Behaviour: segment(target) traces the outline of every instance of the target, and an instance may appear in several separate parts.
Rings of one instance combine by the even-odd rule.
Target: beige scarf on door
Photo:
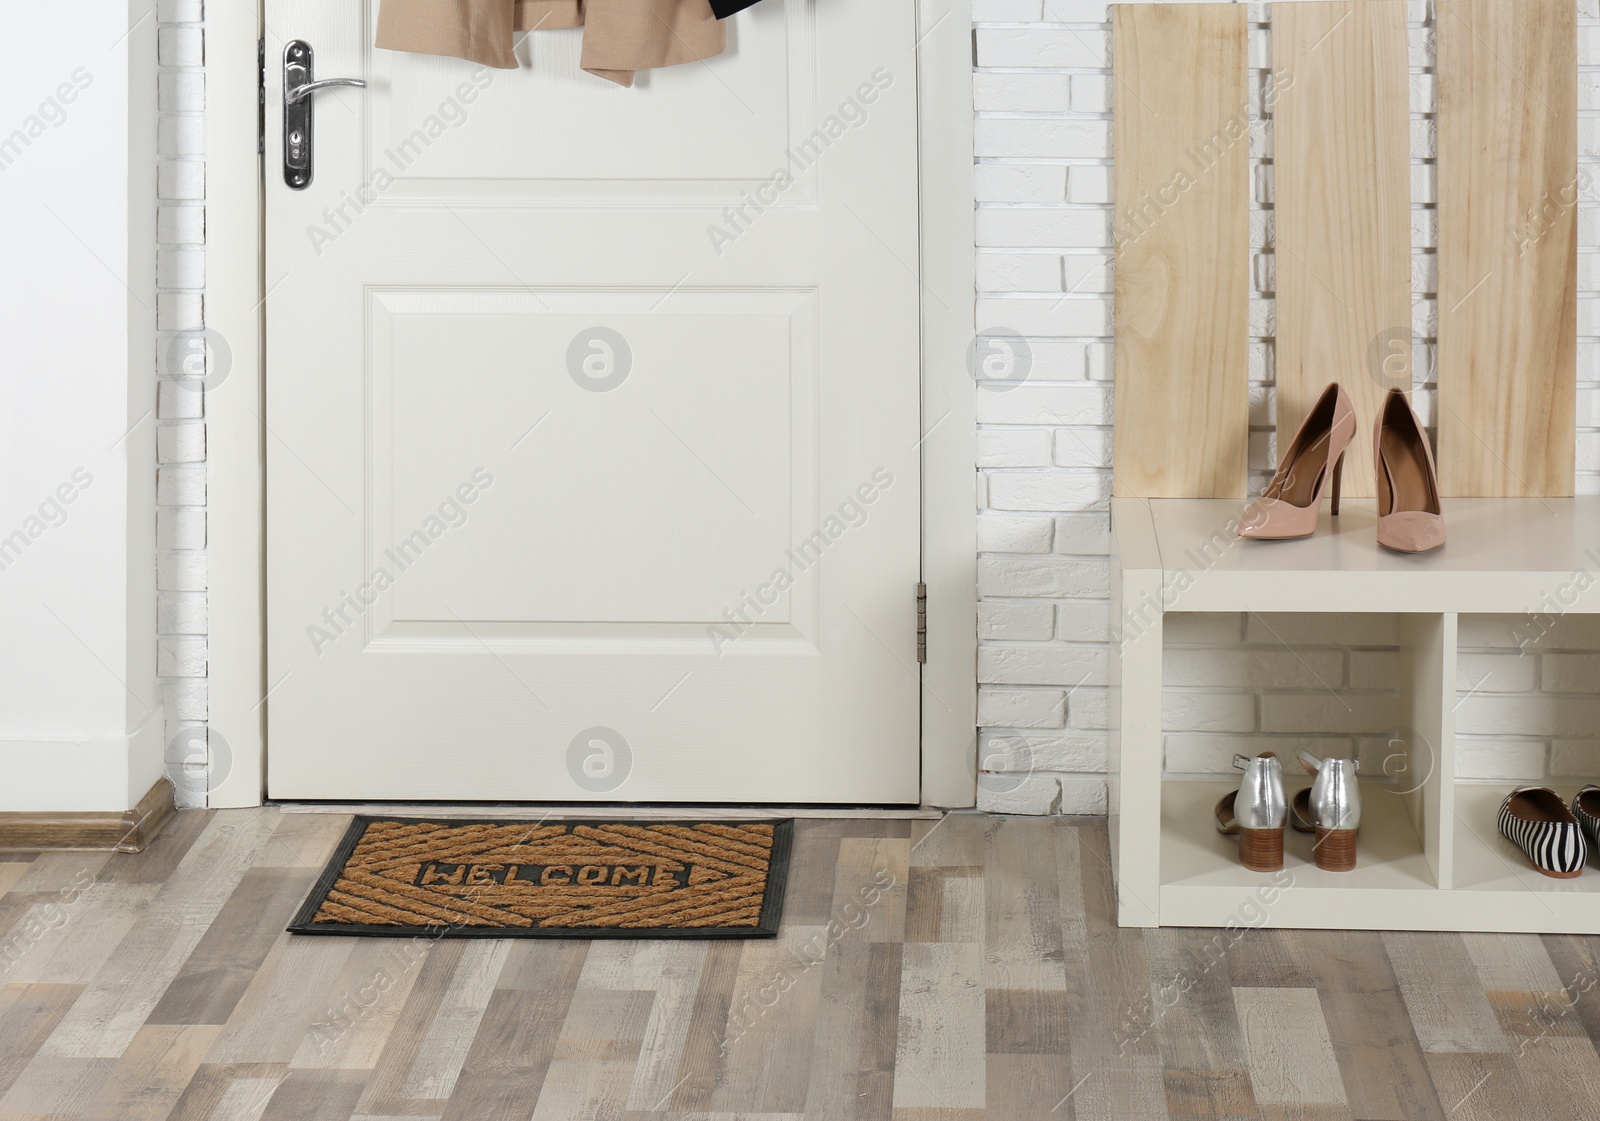
[[[513,50],[513,32],[584,26],[581,66],[584,70],[624,86],[632,86],[634,71],[686,63],[720,55],[725,47],[725,27],[715,17],[707,0],[382,0],[375,45],[389,50],[455,56],[494,68],[510,69],[518,66]]]

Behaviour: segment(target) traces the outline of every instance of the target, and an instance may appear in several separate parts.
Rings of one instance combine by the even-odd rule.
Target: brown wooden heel
[[[1240,863],[1248,870],[1267,872],[1283,869],[1283,831],[1281,827],[1277,829],[1240,829]]]
[[[1358,831],[1353,829],[1329,830],[1317,828],[1313,853],[1316,866],[1324,870],[1342,872],[1353,870],[1357,862],[1357,841]]]

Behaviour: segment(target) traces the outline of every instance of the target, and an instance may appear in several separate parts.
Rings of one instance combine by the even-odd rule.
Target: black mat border
[[[623,818],[540,819],[431,817],[356,815],[286,931],[295,934],[354,937],[503,938],[515,939],[546,938],[577,940],[612,938],[638,940],[699,939],[752,939],[776,937],[780,926],[790,864],[794,818],[643,820]],[[537,826],[546,825],[625,825],[643,827],[670,825],[774,825],[774,832],[763,907],[756,927],[637,928],[589,927],[536,928],[381,924],[332,924],[311,922],[352,853],[371,824],[386,822],[418,824]]]

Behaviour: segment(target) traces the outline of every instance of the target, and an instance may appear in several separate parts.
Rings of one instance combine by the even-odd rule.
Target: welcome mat
[[[792,837],[793,820],[648,822],[622,820],[538,821],[427,819],[357,816],[288,930],[293,933],[367,936],[625,938],[757,938],[777,934]]]

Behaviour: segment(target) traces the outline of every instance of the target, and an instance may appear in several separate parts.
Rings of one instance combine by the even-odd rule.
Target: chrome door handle
[[[294,39],[285,48],[283,67],[283,169],[285,183],[293,190],[303,190],[310,185],[314,172],[314,93],[323,89],[338,87],[366,88],[365,80],[345,78],[314,80],[314,53],[308,42]]]
[[[357,79],[339,78],[341,79],[326,79],[308,82],[286,90],[285,99],[288,104],[296,104],[303,100],[315,91],[332,87],[348,87],[365,88],[367,84],[365,80]]]

